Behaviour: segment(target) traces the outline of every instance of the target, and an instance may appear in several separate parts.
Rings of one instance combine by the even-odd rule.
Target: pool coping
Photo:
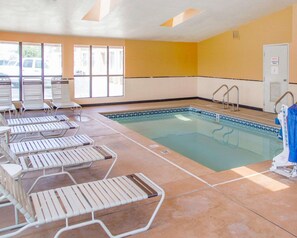
[[[278,135],[280,128],[276,126],[273,126],[262,123],[256,122],[254,121],[219,113],[210,111],[192,106],[172,107],[156,109],[137,110],[133,110],[122,112],[115,112],[101,113],[106,117],[113,120],[114,119],[130,117],[142,116],[149,115],[156,115],[164,113],[185,112],[193,112],[213,118],[217,120],[223,120],[239,125],[243,127],[250,127],[273,134]]]

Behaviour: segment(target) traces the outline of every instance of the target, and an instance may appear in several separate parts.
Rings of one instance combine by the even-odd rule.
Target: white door
[[[274,105],[277,99],[281,96],[288,90],[289,72],[289,49],[288,44],[283,44],[279,45],[264,45],[264,67],[263,71],[264,75],[263,74],[264,80],[264,105],[263,110],[266,112],[274,112]],[[287,104],[287,97],[285,97],[280,104],[282,103]],[[281,105],[277,106],[280,107]]]

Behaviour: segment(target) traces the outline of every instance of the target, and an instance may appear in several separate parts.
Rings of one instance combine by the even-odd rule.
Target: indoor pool
[[[270,160],[282,150],[282,143],[277,136],[279,129],[274,127],[213,113],[190,107],[184,108],[167,109],[113,114],[106,115],[106,116],[147,137],[203,165],[216,171],[220,171],[268,160]]]

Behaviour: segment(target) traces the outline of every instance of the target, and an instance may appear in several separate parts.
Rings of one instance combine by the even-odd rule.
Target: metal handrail
[[[279,113],[276,108],[279,103],[285,96],[289,94],[290,95],[291,95],[292,100],[292,104],[296,103],[295,102],[293,93],[290,91],[286,91],[281,97],[277,99],[274,105],[274,111],[275,113]]]
[[[225,107],[225,97],[227,94],[227,106],[226,108],[230,107],[229,106],[229,94],[230,92],[233,88],[237,89],[237,105],[236,110],[235,110],[234,103],[233,106],[234,111],[238,111],[239,111],[239,90],[238,86],[234,85],[223,95],[223,99],[222,102],[224,109]]]
[[[220,91],[223,87],[226,87],[227,91],[229,90],[228,86],[225,84],[221,85],[213,94],[212,97],[212,101],[215,102],[214,97],[216,93]]]

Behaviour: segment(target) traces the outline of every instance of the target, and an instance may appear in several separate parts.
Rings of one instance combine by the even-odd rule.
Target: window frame
[[[74,93],[74,97],[78,99],[93,98],[100,98],[117,97],[121,97],[125,96],[125,75],[124,77],[125,69],[125,47],[123,46],[118,46],[98,45],[74,45],[74,50],[76,46],[77,47],[82,47],[80,48],[87,47],[89,50],[89,75],[83,75],[75,74],[75,72],[74,73],[74,80],[76,79],[75,78],[79,78],[88,77],[90,81],[89,84],[89,96],[85,97],[77,97],[75,91]],[[93,74],[93,63],[92,65],[93,59],[93,48],[106,48],[107,54],[107,59],[106,68],[107,66],[106,74]],[[122,58],[123,67],[122,74],[109,74],[110,58],[110,48],[121,48],[123,53]],[[93,92],[92,88],[93,84],[93,78],[95,77],[106,77],[107,81],[106,94],[106,96],[93,96]],[[114,96],[110,96],[110,77],[122,77],[123,80],[122,93],[121,95]],[[75,55],[74,57],[74,62],[75,60]],[[75,71],[74,67],[73,71]]]
[[[50,78],[58,77],[62,77],[63,71],[63,65],[61,64],[61,68],[62,70],[60,75],[56,74],[50,75],[45,75],[45,62],[44,47],[47,45],[60,45],[61,49],[61,62],[63,61],[63,45],[60,43],[47,43],[41,42],[43,43],[35,42],[26,42],[6,41],[0,41],[0,43],[13,43],[18,44],[18,48],[19,56],[18,55],[19,63],[18,67],[19,69],[19,74],[17,75],[13,75],[1,76],[0,74],[0,78],[8,77],[11,78],[17,78],[19,83],[19,98],[16,100],[12,100],[15,101],[22,101],[23,99],[23,89],[22,84],[23,86],[23,80],[27,78],[39,78],[43,81],[42,82],[43,97],[45,97],[45,78],[52,77]],[[41,74],[39,75],[23,75],[23,45],[27,45],[25,44],[39,45],[41,48]],[[35,68],[35,65],[37,61],[32,61],[32,68]],[[48,100],[48,99],[43,98],[43,99]]]

